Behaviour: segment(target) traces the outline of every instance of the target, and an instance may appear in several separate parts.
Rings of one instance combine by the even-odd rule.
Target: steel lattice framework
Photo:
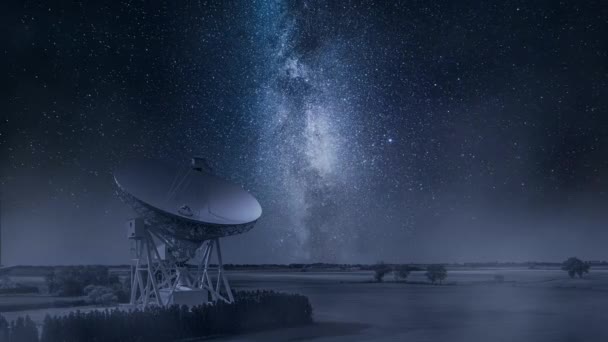
[[[131,276],[132,282],[130,298],[130,304],[142,308],[152,305],[165,306],[177,303],[174,298],[178,293],[183,292],[197,295],[200,300],[196,303],[201,303],[209,299],[213,301],[221,300],[227,303],[232,303],[234,299],[231,288],[224,272],[220,242],[218,238],[205,241],[200,247],[202,254],[195,271],[191,270],[188,266],[174,258],[164,258],[158,250],[159,244],[155,241],[162,240],[153,233],[153,229],[147,229],[143,238],[134,240],[136,253],[131,270]],[[217,258],[216,263],[212,265],[212,260],[214,253]]]
[[[118,197],[131,206],[145,223],[145,233],[141,236],[133,239],[134,247],[134,255],[131,273],[131,305],[142,307],[153,305],[165,306],[175,303],[175,295],[181,293],[196,294],[206,302],[205,294],[212,301],[220,300],[230,303],[234,301],[233,295],[224,271],[219,238],[246,232],[253,228],[255,222],[239,225],[215,225],[186,220],[169,214],[159,212],[152,207],[123,191],[117,191]],[[197,259],[196,270],[191,269],[185,261]],[[161,254],[160,248],[167,252]],[[216,260],[213,264],[214,254]]]

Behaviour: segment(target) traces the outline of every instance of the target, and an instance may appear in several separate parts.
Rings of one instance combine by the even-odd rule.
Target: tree
[[[0,316],[0,342],[9,342],[9,335],[10,329],[9,331],[10,326],[7,320],[1,315]]]
[[[383,282],[384,276],[390,272],[391,272],[391,268],[386,264],[381,261],[375,264],[373,268],[374,272],[374,280],[377,282]]]
[[[406,280],[410,273],[411,269],[409,265],[396,265],[393,270],[393,275],[394,273],[395,280]]]
[[[434,284],[438,281],[441,284],[444,279],[447,278],[447,271],[446,269],[443,265],[437,264],[433,265],[429,265],[427,268],[427,272],[425,274],[429,281]]]
[[[30,318],[29,316],[24,317],[19,317],[11,323],[9,338],[10,341],[29,342],[38,342],[38,331],[34,322]]]
[[[571,257],[562,263],[562,270],[566,271],[571,278],[574,278],[576,274],[581,279],[584,273],[588,273],[590,268],[590,264],[583,261],[575,257]]]

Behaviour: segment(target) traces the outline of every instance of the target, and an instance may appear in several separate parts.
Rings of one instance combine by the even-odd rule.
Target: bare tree
[[[434,284],[438,281],[440,285],[444,279],[447,278],[447,271],[446,269],[443,265],[437,264],[433,265],[429,265],[427,268],[427,272],[425,274],[429,281]]]

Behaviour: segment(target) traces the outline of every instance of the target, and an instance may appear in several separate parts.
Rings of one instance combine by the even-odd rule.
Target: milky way
[[[279,231],[279,244],[287,244],[296,257],[312,260],[335,260],[351,237],[345,219],[349,203],[337,199],[347,191],[350,170],[348,164],[354,156],[349,154],[347,137],[352,126],[352,108],[342,98],[349,94],[340,94],[340,90],[348,89],[349,79],[332,77],[343,64],[338,38],[332,37],[323,40],[317,26],[323,22],[322,13],[310,13],[304,8],[295,8],[285,4],[276,3],[263,9],[263,15],[274,20],[264,39],[269,43],[264,51],[270,76],[260,95],[261,105],[261,142],[259,151],[266,170],[276,182],[277,187],[273,195],[276,212],[287,212],[284,223],[285,231]]]
[[[129,254],[122,224],[133,213],[115,197],[111,171],[123,161],[143,156],[186,165],[192,155],[204,155],[221,175],[242,184],[260,200],[264,214],[253,231],[225,241],[229,262],[283,262],[316,261],[361,262],[389,261],[558,260],[573,255],[593,260],[605,257],[608,162],[606,6],[599,2],[546,2],[533,5],[516,1],[456,5],[448,1],[326,1],[170,2],[115,1],[81,4],[65,2],[10,4],[1,15],[10,38],[4,48],[3,112],[0,124],[0,163],[4,259],[16,263],[126,263]]]

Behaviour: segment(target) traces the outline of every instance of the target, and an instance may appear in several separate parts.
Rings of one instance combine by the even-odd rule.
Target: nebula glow
[[[340,211],[330,211],[330,207],[336,209],[336,193],[344,183],[349,170],[345,166],[344,128],[350,121],[348,104],[340,103],[337,111],[336,96],[332,87],[337,81],[326,74],[324,70],[333,68],[332,63],[342,63],[329,48],[331,42],[323,42],[329,46],[316,46],[311,50],[299,45],[304,35],[312,33],[297,24],[294,16],[282,4],[276,3],[274,19],[279,23],[266,38],[270,41],[268,66],[271,75],[261,100],[265,104],[264,113],[260,114],[264,123],[264,140],[275,146],[261,145],[259,151],[270,166],[270,174],[278,176],[283,192],[277,191],[281,205],[289,213],[281,241],[288,241],[293,244],[290,248],[295,257],[309,259],[335,259],[336,253],[326,246],[333,240],[344,237],[339,226],[332,226],[340,217]],[[331,59],[326,58],[329,53],[333,54]]]

